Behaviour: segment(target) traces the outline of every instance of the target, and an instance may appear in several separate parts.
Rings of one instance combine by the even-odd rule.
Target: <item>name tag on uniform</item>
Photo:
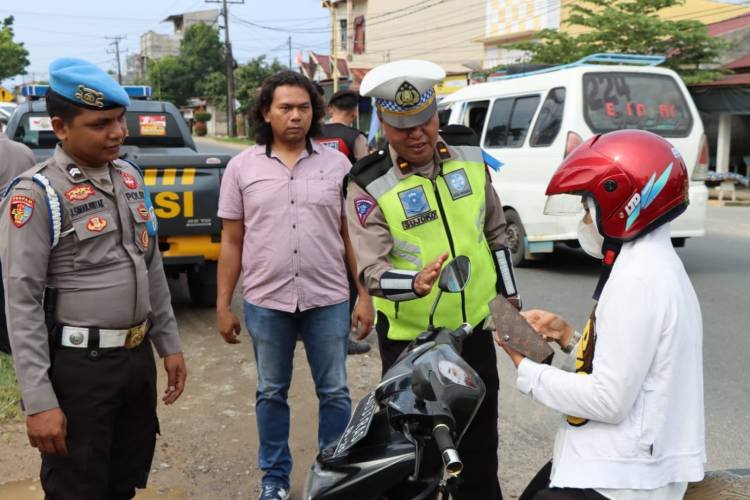
[[[399,197],[407,219],[402,222],[402,227],[407,230],[437,219],[437,214],[435,210],[432,211],[422,186],[417,187],[406,190],[399,193]]]

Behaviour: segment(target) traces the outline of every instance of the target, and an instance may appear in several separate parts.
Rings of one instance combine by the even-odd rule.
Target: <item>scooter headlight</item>
[[[322,469],[318,463],[315,463],[310,469],[307,476],[303,492],[303,500],[312,500],[335,484],[341,481],[346,475],[345,473]]]

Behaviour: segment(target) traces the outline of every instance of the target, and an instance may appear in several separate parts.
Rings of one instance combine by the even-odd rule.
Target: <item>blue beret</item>
[[[51,90],[79,106],[91,109],[108,109],[116,107],[127,107],[130,103],[127,93],[121,86],[99,67],[85,60],[74,58],[60,58],[51,63],[49,69]]]

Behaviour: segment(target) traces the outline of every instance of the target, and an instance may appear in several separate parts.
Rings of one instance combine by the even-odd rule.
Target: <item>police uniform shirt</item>
[[[380,279],[383,273],[394,267],[387,258],[393,247],[393,240],[388,225],[382,212],[375,201],[362,187],[351,181],[347,187],[346,210],[350,238],[357,258],[358,274],[359,279],[372,295],[381,296]],[[502,205],[493,187],[488,171],[485,190],[486,213],[485,217],[484,232],[490,248],[497,248],[505,244],[505,221]],[[437,150],[433,161],[423,166],[408,165],[404,168],[399,168],[397,174],[401,179],[412,175],[420,175],[429,179],[437,178],[440,162]],[[365,218],[358,213],[355,200],[369,197],[374,206]],[[447,161],[457,156],[448,145],[449,156],[442,161]],[[397,159],[398,155],[394,149],[389,146],[390,158]]]
[[[127,163],[118,161],[106,167],[115,190],[108,194],[89,178],[87,169],[79,166],[58,146],[51,159],[26,173],[8,194],[0,209],[6,212],[0,218],[0,242],[7,315],[16,372],[27,414],[33,414],[59,406],[47,373],[50,365],[48,341],[42,305],[44,287],[55,287],[58,291],[56,321],[62,325],[108,329],[126,329],[150,319],[149,338],[161,357],[181,351],[176,322],[171,306],[169,292],[156,239],[146,233],[147,212],[144,205],[143,183],[137,170]],[[51,249],[50,219],[44,189],[30,179],[29,174],[36,171],[47,177],[62,201],[62,235],[56,247]]]
[[[11,180],[26,170],[34,166],[35,160],[32,151],[26,146],[20,143],[10,140],[4,133],[0,132],[0,200]]]

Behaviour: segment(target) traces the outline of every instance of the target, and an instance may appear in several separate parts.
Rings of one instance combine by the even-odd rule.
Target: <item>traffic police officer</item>
[[[362,95],[376,97],[376,106],[389,146],[359,161],[351,171],[346,204],[351,239],[357,255],[359,278],[375,298],[377,317],[376,326],[384,372],[390,367],[409,342],[427,328],[430,309],[437,293],[437,287],[432,288],[447,257],[466,255],[471,259],[472,275],[463,293],[443,296],[435,314],[435,324],[454,328],[467,321],[474,326],[474,334],[464,342],[463,356],[482,378],[488,390],[484,402],[459,447],[464,464],[462,497],[477,500],[502,498],[497,476],[497,409],[499,384],[496,365],[496,356],[491,333],[481,327],[489,314],[488,303],[499,291],[514,300],[518,299],[509,251],[505,246],[505,222],[501,204],[492,186],[483,154],[471,129],[458,126],[447,127],[439,133],[434,86],[443,80],[445,73],[438,65],[424,61],[397,61],[374,68],[364,77],[360,89]]]
[[[0,210],[0,242],[8,323],[16,373],[21,390],[30,444],[42,453],[41,481],[48,499],[132,499],[136,488],[145,488],[157,434],[155,365],[150,343],[163,358],[169,381],[163,400],[171,405],[183,391],[186,372],[175,320],[155,234],[155,218],[139,171],[133,165],[117,159],[126,131],[124,114],[129,101],[126,91],[94,64],[66,57],[50,64],[50,86],[46,103],[55,134],[60,141],[52,157],[14,180]]]

